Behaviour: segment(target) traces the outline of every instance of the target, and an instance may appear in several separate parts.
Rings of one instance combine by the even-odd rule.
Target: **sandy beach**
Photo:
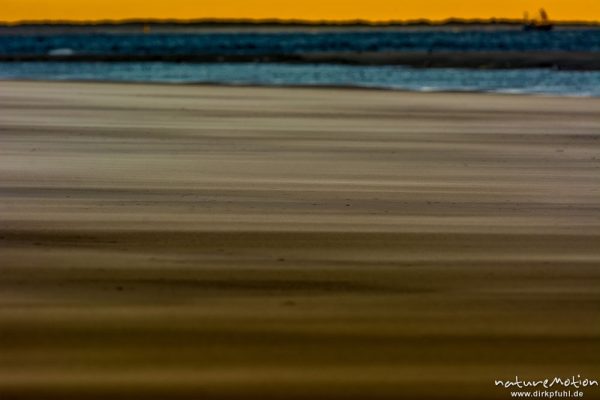
[[[373,90],[25,82],[0,82],[0,399],[509,399],[509,390],[495,387],[494,379],[570,377],[600,378],[600,99],[447,93],[411,93]],[[600,388],[585,389],[585,399],[600,398]]]

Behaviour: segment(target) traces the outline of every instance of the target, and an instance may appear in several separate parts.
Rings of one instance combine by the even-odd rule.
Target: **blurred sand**
[[[508,399],[509,391],[494,387],[493,379],[532,378],[578,375],[600,378],[600,99],[556,98],[468,94],[421,94],[364,90],[257,88],[71,83],[0,82],[0,399],[402,399]],[[599,398],[600,388],[586,390],[586,398]]]

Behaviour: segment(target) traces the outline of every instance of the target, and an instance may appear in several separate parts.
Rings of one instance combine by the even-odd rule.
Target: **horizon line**
[[[317,26],[393,26],[420,25],[439,26],[455,24],[485,24],[489,25],[516,24],[522,24],[524,19],[495,17],[485,18],[472,18],[450,17],[443,19],[433,19],[423,18],[395,20],[343,19],[344,20],[328,19],[316,20],[308,19],[262,18],[200,18],[192,19],[170,18],[135,18],[113,19],[84,20],[54,19],[45,20],[41,19],[9,21],[0,21],[0,26],[49,26],[56,25],[85,26],[147,24],[204,25],[246,25]],[[575,25],[600,26],[600,20],[562,20],[558,19],[550,22],[560,25]]]

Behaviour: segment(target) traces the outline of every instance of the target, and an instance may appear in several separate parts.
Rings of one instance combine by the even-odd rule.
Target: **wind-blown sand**
[[[423,94],[361,90],[258,88],[22,82],[0,82],[0,397],[4,399],[381,399],[507,399],[509,391],[494,387],[494,379],[537,378],[578,375],[600,380],[600,100],[468,94]],[[585,389],[586,398],[598,398],[600,388]]]

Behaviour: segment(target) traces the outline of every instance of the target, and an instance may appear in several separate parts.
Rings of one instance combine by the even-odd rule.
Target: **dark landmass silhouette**
[[[147,25],[156,26],[205,27],[409,27],[420,26],[427,27],[450,26],[454,25],[463,26],[483,25],[496,26],[500,25],[519,26],[523,25],[523,19],[498,18],[480,19],[468,19],[451,17],[443,20],[420,19],[376,21],[359,19],[353,20],[313,20],[291,19],[194,19],[187,20],[175,19],[139,19],[78,21],[70,20],[26,20],[14,22],[0,21],[0,27],[24,27],[28,26],[35,27],[49,26],[56,27],[75,27],[90,26],[121,27]],[[553,20],[552,22],[560,26],[587,26],[600,27],[600,21]]]

